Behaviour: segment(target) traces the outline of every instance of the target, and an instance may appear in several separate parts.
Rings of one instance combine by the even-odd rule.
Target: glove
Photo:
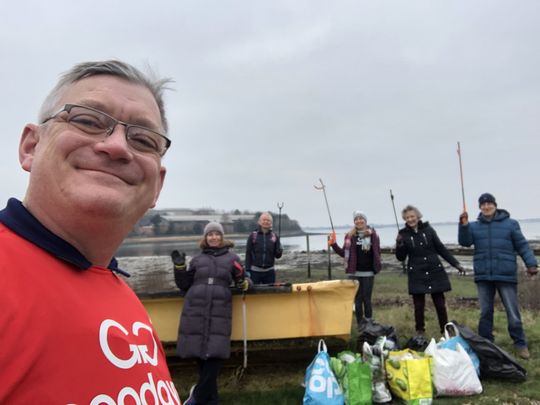
[[[335,231],[334,231],[329,235],[328,240],[328,246],[331,246],[336,243],[337,237]]]
[[[182,253],[178,252],[178,250],[173,250],[171,253],[171,258],[173,262],[174,266],[175,269],[180,270],[185,270],[186,268],[185,261],[186,255],[183,251]]]
[[[403,241],[403,236],[401,234],[398,234],[397,238],[396,236],[396,246],[400,246],[399,247],[403,246],[404,242]]]
[[[239,288],[244,292],[248,291],[249,290],[251,286],[250,281],[248,278],[245,278],[242,282],[238,284],[238,288]]]
[[[456,268],[458,271],[460,275],[466,275],[466,269],[460,264],[459,263],[456,267]]]
[[[462,225],[467,225],[469,221],[468,220],[468,214],[465,210],[459,217],[459,223]]]
[[[538,268],[536,267],[528,267],[526,271],[529,276],[533,276],[537,274],[538,272]]]

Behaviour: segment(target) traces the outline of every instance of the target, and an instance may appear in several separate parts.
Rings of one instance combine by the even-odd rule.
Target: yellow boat
[[[233,309],[232,340],[243,340],[243,305],[245,302],[247,341],[334,336],[345,340],[350,339],[354,297],[359,284],[354,280],[333,280],[289,285],[285,288],[263,288],[255,285],[253,293],[233,296]],[[164,296],[139,296],[148,313],[162,343],[176,343],[179,321],[184,298],[176,294],[168,294]]]

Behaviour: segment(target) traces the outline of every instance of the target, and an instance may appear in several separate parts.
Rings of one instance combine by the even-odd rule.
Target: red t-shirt
[[[170,376],[162,347],[144,308],[134,293],[120,277],[106,268],[95,266],[82,270],[46,252],[0,223],[0,404],[175,404],[181,404]]]

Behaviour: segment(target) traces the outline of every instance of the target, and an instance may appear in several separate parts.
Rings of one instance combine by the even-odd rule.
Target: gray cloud
[[[461,200],[456,141],[462,144],[467,198],[471,212],[476,210],[476,196],[488,190],[516,217],[538,217],[539,190],[532,182],[540,140],[538,24],[540,5],[532,0],[511,3],[500,1],[451,2],[391,1],[293,2],[195,1],[122,2],[97,1],[86,4],[58,0],[49,2],[22,1],[3,6],[0,28],[3,71],[0,81],[4,94],[1,112],[5,131],[1,139],[4,158],[0,162],[3,198],[23,197],[27,177],[17,162],[17,141],[24,124],[35,120],[40,103],[60,73],[79,61],[117,57],[141,67],[148,63],[162,75],[175,78],[175,91],[166,95],[173,147],[164,162],[169,171],[158,208],[208,206],[224,209],[276,210],[276,202],[285,202],[284,211],[305,225],[328,224],[323,196],[312,187],[321,176],[326,183],[335,224],[349,223],[352,210],[363,209],[374,223],[393,223],[389,189],[394,191],[398,208],[410,202],[419,206],[428,220],[453,220],[460,214]]]

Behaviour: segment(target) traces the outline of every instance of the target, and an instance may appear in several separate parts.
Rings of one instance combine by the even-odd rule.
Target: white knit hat
[[[205,236],[212,231],[216,231],[224,235],[224,230],[221,224],[217,222],[210,222],[205,226],[203,235]]]
[[[362,211],[356,210],[353,213],[353,220],[357,218],[357,217],[361,217],[362,218],[367,222],[367,218],[365,214]]]

